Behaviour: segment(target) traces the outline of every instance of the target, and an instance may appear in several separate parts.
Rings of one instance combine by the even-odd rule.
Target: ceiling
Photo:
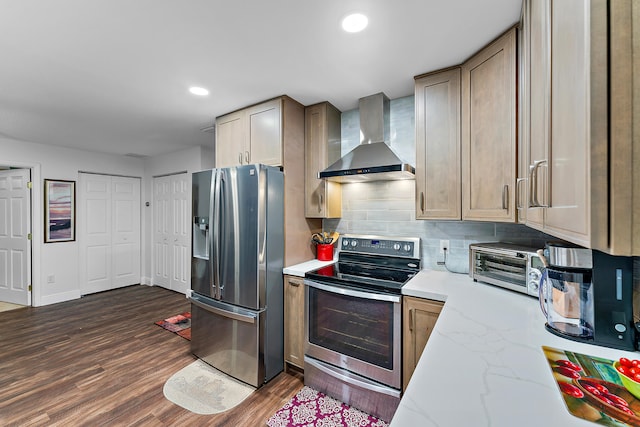
[[[0,0],[0,137],[108,153],[152,156],[198,145],[212,145],[213,135],[200,130],[212,124],[214,117],[285,93],[305,105],[327,100],[343,111],[357,108],[358,98],[383,91],[392,99],[413,94],[413,76],[460,63],[519,20],[521,0],[322,0],[270,0],[266,1],[170,0]],[[352,35],[341,30],[340,20],[354,10],[369,16],[369,25],[364,32]],[[187,91],[192,84],[210,89],[208,97],[196,97]]]

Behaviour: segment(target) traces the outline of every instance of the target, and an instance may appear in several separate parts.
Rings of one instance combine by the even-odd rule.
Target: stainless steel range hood
[[[323,171],[318,173],[318,178],[342,183],[351,182],[410,179],[414,179],[415,168],[401,160],[389,146],[390,112],[390,100],[383,92],[359,99],[359,104],[361,143],[355,148]]]

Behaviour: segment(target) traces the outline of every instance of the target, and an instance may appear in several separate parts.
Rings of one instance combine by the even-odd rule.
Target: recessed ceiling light
[[[367,27],[368,23],[368,18],[364,15],[359,13],[355,13],[347,16],[342,20],[342,28],[347,32],[353,33],[362,31]]]
[[[195,87],[195,86],[189,88],[190,93],[200,96],[205,96],[209,94],[209,92],[207,89],[200,87]]]

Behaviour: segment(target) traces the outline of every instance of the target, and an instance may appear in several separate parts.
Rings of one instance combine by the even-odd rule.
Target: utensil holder
[[[317,251],[317,259],[323,261],[329,261],[333,260],[333,245],[331,244],[318,244],[316,245]]]

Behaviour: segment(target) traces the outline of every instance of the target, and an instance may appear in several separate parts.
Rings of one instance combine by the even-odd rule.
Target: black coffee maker
[[[547,265],[540,282],[540,304],[547,321],[545,326],[547,330],[561,337],[603,346],[628,350],[638,350],[638,335],[633,312],[633,261],[631,257],[612,256],[599,251],[555,243],[547,243],[542,255]]]

